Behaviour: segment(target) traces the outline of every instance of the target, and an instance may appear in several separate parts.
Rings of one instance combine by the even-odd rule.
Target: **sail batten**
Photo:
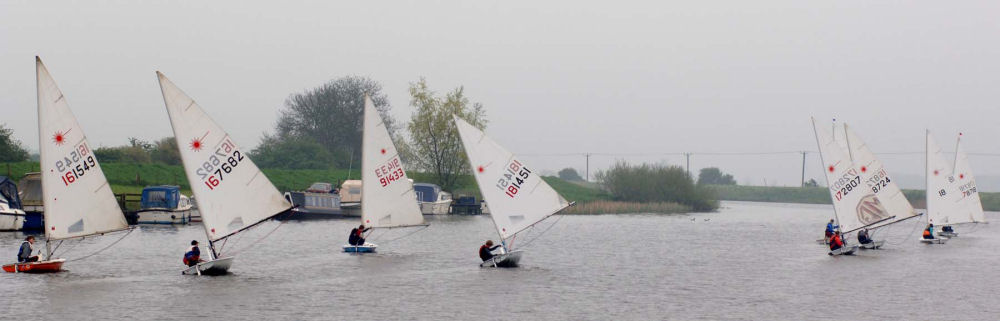
[[[569,206],[569,202],[560,195],[537,174],[532,171],[525,163],[487,136],[482,131],[454,115],[454,120],[475,178],[481,193],[489,205],[491,216],[500,237],[505,240]]]
[[[260,170],[221,127],[192,99],[161,73],[157,72],[162,94],[188,180],[199,206],[207,236],[210,241],[218,241],[245,230],[284,212],[291,207],[266,176],[260,175]]]
[[[103,172],[97,157],[92,151],[82,128],[69,107],[65,97],[40,59],[36,57],[37,96],[39,129],[39,142],[42,191],[45,208],[45,233],[48,240],[60,240],[112,232],[127,229],[128,225]]]
[[[405,227],[426,225],[418,204],[416,194],[413,188],[413,184],[409,179],[394,143],[381,117],[369,96],[365,95],[364,102],[362,149],[362,198],[361,202],[362,218],[362,223],[369,227],[382,228]]]

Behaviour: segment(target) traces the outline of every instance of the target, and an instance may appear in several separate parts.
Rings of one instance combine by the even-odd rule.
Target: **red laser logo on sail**
[[[384,148],[382,149],[381,150],[381,154],[384,154],[382,155],[386,154],[386,150]]]
[[[484,167],[482,166],[478,166],[477,170],[479,173],[483,173],[484,171]]]
[[[191,141],[189,145],[190,145],[191,149],[195,151],[200,151],[203,145],[201,141],[199,141],[201,140],[196,138]]]
[[[57,145],[63,145],[66,141],[66,134],[68,134],[69,130],[65,131],[67,132],[57,131],[53,136],[53,142]]]

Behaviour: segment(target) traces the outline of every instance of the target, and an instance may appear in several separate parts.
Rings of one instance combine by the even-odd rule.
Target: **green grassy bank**
[[[617,202],[613,200],[612,196],[593,183],[571,182],[554,177],[542,178],[566,199],[577,202],[576,206],[567,209],[563,213],[570,214],[652,213],[682,213],[691,211],[691,207],[675,203],[647,203]],[[184,193],[191,194],[183,168],[176,165],[117,163],[101,163],[102,168],[115,193],[140,193],[145,186],[156,185],[180,185]],[[263,169],[264,173],[280,191],[302,190],[315,182],[341,182],[349,177],[347,169],[313,170]],[[39,165],[35,162],[0,163],[0,175],[10,176],[16,183],[27,173],[39,171]],[[473,178],[469,175],[458,178],[458,186],[452,191],[455,197],[464,196],[474,196],[481,200],[480,193]],[[430,181],[431,174],[414,172],[409,175],[417,182]],[[360,172],[354,168],[350,173],[350,179],[359,179]]]

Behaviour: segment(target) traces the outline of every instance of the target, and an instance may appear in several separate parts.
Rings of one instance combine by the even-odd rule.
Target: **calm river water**
[[[995,294],[1000,285],[996,266],[1000,265],[1000,238],[995,224],[958,228],[962,236],[944,245],[917,244],[918,220],[897,224],[875,236],[889,240],[886,250],[863,252],[853,257],[828,257],[824,247],[815,243],[832,212],[831,206],[725,202],[720,212],[685,215],[614,215],[553,217],[517,242],[529,242],[520,269],[479,269],[478,245],[497,235],[488,216],[429,217],[430,228],[389,243],[413,230],[390,230],[379,238],[379,255],[349,255],[339,250],[355,220],[287,222],[263,241],[238,254],[230,275],[218,277],[181,276],[181,255],[190,239],[204,240],[202,226],[141,227],[111,249],[85,260],[66,263],[64,273],[46,275],[0,274],[0,319],[179,319],[205,318],[260,320],[285,319],[374,320],[418,319],[433,320],[821,320],[1000,320],[1000,299]],[[61,257],[72,259],[100,249],[118,237],[108,236],[80,242]],[[14,260],[21,233],[1,233],[0,257]],[[237,243],[245,248],[279,224],[271,221]],[[987,219],[997,222],[1000,216],[988,212]],[[557,221],[547,233],[540,232]]]

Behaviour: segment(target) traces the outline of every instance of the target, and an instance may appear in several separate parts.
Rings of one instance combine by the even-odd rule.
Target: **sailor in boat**
[[[360,224],[359,227],[352,229],[351,233],[349,237],[349,245],[360,246],[364,245],[366,241],[363,236],[365,232],[369,231],[372,228],[365,228],[364,224]]]
[[[484,245],[481,246],[479,250],[479,256],[484,262],[496,256],[491,252],[502,246],[498,245],[494,246],[492,240],[487,240]]]
[[[33,250],[33,245],[35,241],[35,236],[28,236],[22,243],[19,250],[18,255],[18,262],[35,262],[39,261],[39,256],[32,256]]]
[[[943,226],[941,229],[942,233],[954,233],[952,226],[948,225],[950,226]]]
[[[203,262],[200,258],[200,253],[199,244],[197,240],[192,240],[191,245],[192,245],[189,249],[184,255],[183,260],[184,264],[188,266],[194,266],[201,262]]]
[[[835,231],[839,226],[835,224],[834,223],[834,219],[831,219],[828,223],[826,227],[825,233],[825,237],[828,239],[832,237]]]
[[[933,224],[931,223],[930,222],[923,232],[923,239],[933,239],[935,238],[933,234]]]
[[[858,233],[858,240],[860,244],[868,244],[873,242],[869,234],[869,232],[866,228],[861,230]]]
[[[834,231],[829,241],[830,250],[833,251],[839,249],[844,246],[844,244],[840,231]]]

